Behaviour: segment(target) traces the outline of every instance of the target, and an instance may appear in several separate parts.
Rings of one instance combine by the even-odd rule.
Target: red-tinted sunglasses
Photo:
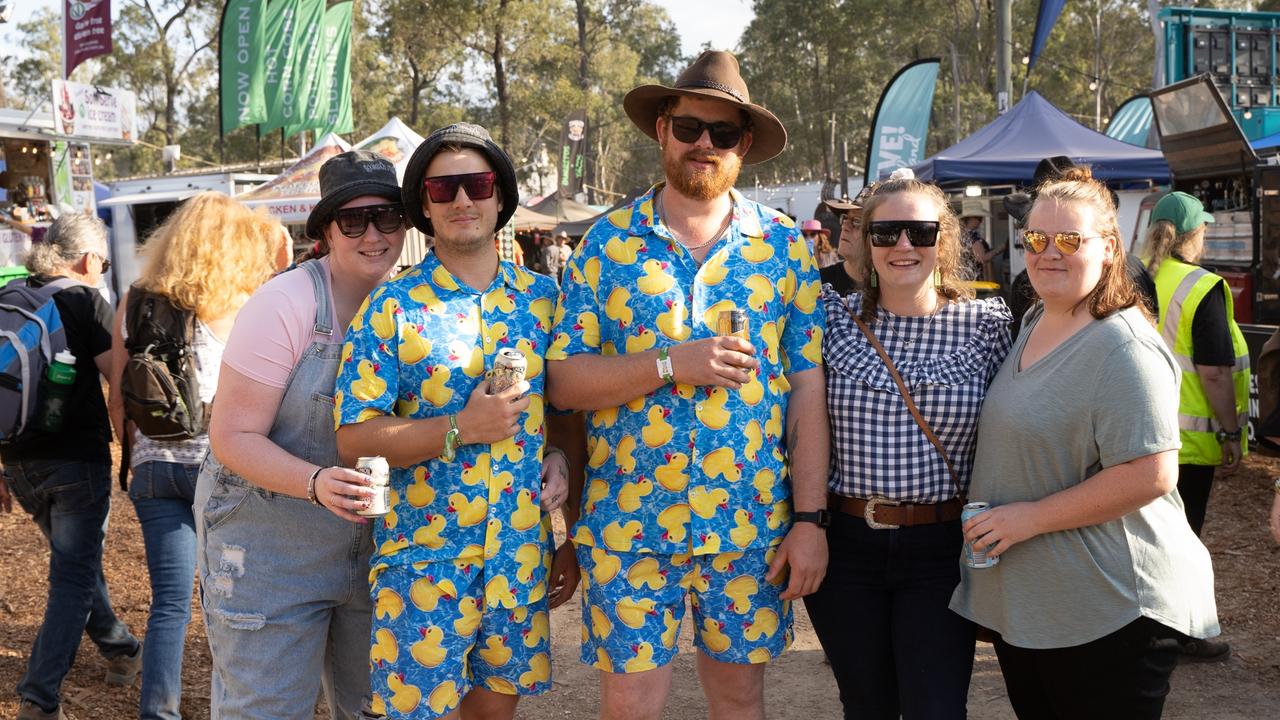
[[[469,199],[473,201],[489,199],[493,196],[496,178],[496,173],[492,171],[428,177],[424,179],[424,186],[431,201],[437,203],[448,203],[454,201],[460,186],[464,188]]]

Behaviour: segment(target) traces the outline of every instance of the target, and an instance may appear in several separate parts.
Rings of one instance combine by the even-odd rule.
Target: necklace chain
[[[901,341],[904,347],[908,347],[920,340],[929,329],[933,323],[942,307],[942,302],[938,304],[930,315],[928,320],[920,332],[913,337],[908,339],[894,328],[893,324],[889,322],[888,311],[885,309],[886,316],[883,318],[885,326],[890,332],[893,335]]]
[[[687,244],[680,238],[668,222],[665,213],[665,204],[660,193],[657,199],[657,209],[659,218],[668,231],[677,242],[687,250],[697,250],[712,244],[722,237],[732,220],[732,207],[717,231],[713,234],[711,238],[701,243],[693,245]]]

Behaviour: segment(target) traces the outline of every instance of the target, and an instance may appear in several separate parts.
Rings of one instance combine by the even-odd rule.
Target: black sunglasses
[[[105,273],[109,271],[111,264],[110,260],[104,256],[92,251],[87,251],[82,254],[85,255],[93,255],[99,259],[101,263],[101,273]]]
[[[871,245],[877,247],[891,247],[896,245],[902,232],[906,232],[909,243],[914,247],[932,247],[936,245],[939,231],[939,221],[876,221],[869,223],[867,232]]]
[[[692,116],[670,116],[672,133],[675,138],[683,143],[690,144],[697,142],[705,131],[709,131],[712,145],[720,149],[730,149],[736,147],[740,142],[745,131],[744,127],[728,122],[718,122],[708,123]]]
[[[456,198],[459,186],[464,188],[470,200],[486,200],[493,196],[496,178],[496,173],[492,171],[428,177],[424,179],[424,186],[431,201],[437,203],[450,203]]]
[[[348,238],[358,238],[364,236],[370,222],[382,233],[391,233],[404,228],[404,213],[401,204],[382,204],[338,209],[335,213],[334,218],[341,233]]]

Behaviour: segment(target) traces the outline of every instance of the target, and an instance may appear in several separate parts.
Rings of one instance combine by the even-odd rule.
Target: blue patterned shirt
[[[730,228],[700,266],[654,217],[654,195],[661,185],[593,225],[571,258],[556,313],[555,339],[546,359],[556,360],[580,353],[611,355],[639,352],[715,336],[717,315],[725,309],[744,309],[760,366],[753,380],[740,390],[682,384],[664,386],[623,406],[590,412],[588,431],[589,460],[580,521],[573,534],[578,544],[603,544],[614,551],[707,554],[767,547],[779,541],[790,527],[790,489],[783,437],[790,385],[786,375],[820,367],[825,313],[817,302],[820,286],[817,268],[806,243],[791,220],[734,192]]]

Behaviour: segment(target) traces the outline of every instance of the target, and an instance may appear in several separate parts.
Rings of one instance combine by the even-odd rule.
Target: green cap
[[[1212,214],[1205,212],[1202,203],[1195,197],[1183,192],[1171,192],[1160,199],[1155,206],[1150,217],[1148,225],[1153,225],[1158,221],[1164,220],[1172,224],[1179,235],[1190,232],[1207,223],[1211,223],[1215,221]]]

